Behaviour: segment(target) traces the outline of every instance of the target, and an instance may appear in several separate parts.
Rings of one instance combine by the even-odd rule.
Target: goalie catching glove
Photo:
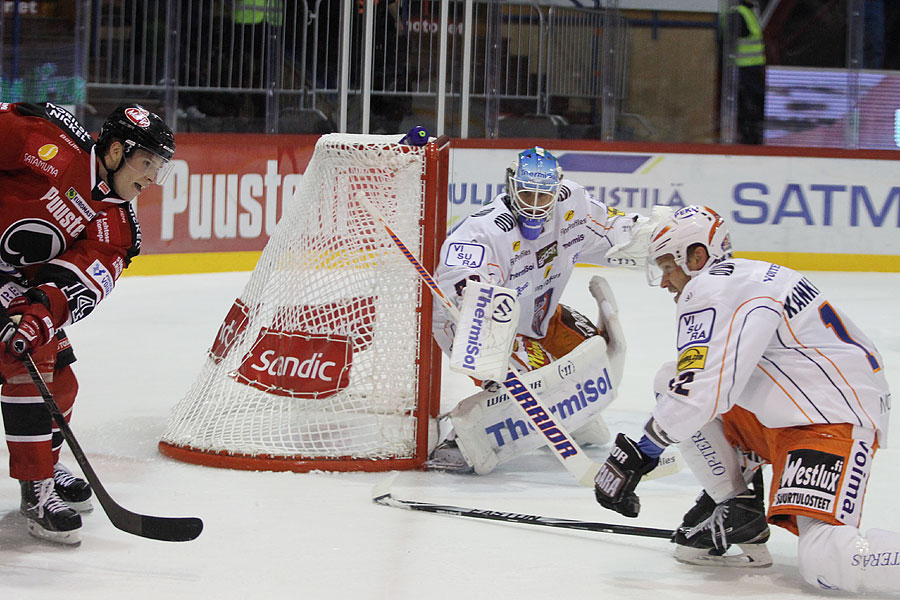
[[[633,518],[638,516],[640,509],[640,501],[634,490],[643,475],[653,470],[659,462],[659,457],[651,457],[644,453],[636,442],[623,434],[619,433],[609,456],[595,477],[595,495],[598,503],[627,517]]]

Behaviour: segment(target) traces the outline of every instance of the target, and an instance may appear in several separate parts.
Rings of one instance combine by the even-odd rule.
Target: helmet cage
[[[562,171],[556,159],[551,153],[540,147],[534,147],[520,153],[507,170],[507,187],[511,201],[511,210],[518,220],[522,234],[526,239],[533,240],[540,235],[544,222],[551,217],[559,194]]]
[[[652,285],[658,285],[661,279],[662,273],[657,263],[658,259],[666,255],[672,255],[675,262],[686,274],[692,277],[713,264],[732,257],[732,248],[729,233],[721,216],[709,207],[690,205],[680,209],[655,229],[651,236],[649,256],[647,262],[647,270],[648,282]],[[710,259],[702,268],[695,270],[688,269],[687,262],[689,248],[696,244],[700,244],[706,249]]]

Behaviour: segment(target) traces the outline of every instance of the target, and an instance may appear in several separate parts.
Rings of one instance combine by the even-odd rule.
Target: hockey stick
[[[504,522],[568,529],[657,538],[671,539],[674,534],[673,530],[584,521],[568,519],[454,506],[398,499],[391,494],[390,487],[394,476],[377,484],[373,489],[373,501],[378,504],[407,510],[418,511]]]
[[[163,541],[189,541],[198,537],[203,529],[203,523],[200,518],[192,517],[173,518],[143,515],[134,513],[117,504],[106,491],[84,453],[50,391],[29,354],[24,354],[22,359],[33,381],[89,483],[93,491],[112,524],[118,529],[137,536]]]
[[[506,377],[502,383],[512,397],[518,404],[526,416],[547,441],[547,445],[556,457],[581,485],[593,487],[595,477],[602,464],[592,461],[562,426],[555,421],[550,410],[546,408],[538,397],[522,382],[518,373],[514,366],[510,364]],[[440,289],[428,271],[395,233],[380,213],[362,193],[357,193],[356,198],[381,225],[401,252],[413,266],[436,298],[454,321],[458,321],[460,316],[459,310]]]

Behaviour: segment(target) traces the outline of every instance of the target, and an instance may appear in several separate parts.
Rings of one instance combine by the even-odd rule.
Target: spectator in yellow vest
[[[275,26],[282,26],[284,21],[284,4],[282,0],[236,0],[233,11],[233,21],[239,25],[256,25],[261,24],[264,20],[269,24]]]
[[[743,0],[733,9],[738,13],[740,28],[736,44],[736,55],[735,62],[738,69],[737,96],[737,142],[743,144],[762,144],[764,140],[764,132],[766,81],[765,67],[766,63],[764,38],[759,19],[759,6],[757,0]]]

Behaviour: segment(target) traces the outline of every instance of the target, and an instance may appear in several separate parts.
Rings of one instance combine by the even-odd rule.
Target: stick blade
[[[375,503],[388,505],[391,498],[391,487],[398,474],[394,472],[394,474],[385,479],[382,480],[375,485],[372,490],[372,499]]]
[[[203,523],[201,519],[194,517],[158,517],[145,515],[140,518],[140,532],[130,532],[145,538],[171,542],[191,541],[197,538],[203,530]]]

